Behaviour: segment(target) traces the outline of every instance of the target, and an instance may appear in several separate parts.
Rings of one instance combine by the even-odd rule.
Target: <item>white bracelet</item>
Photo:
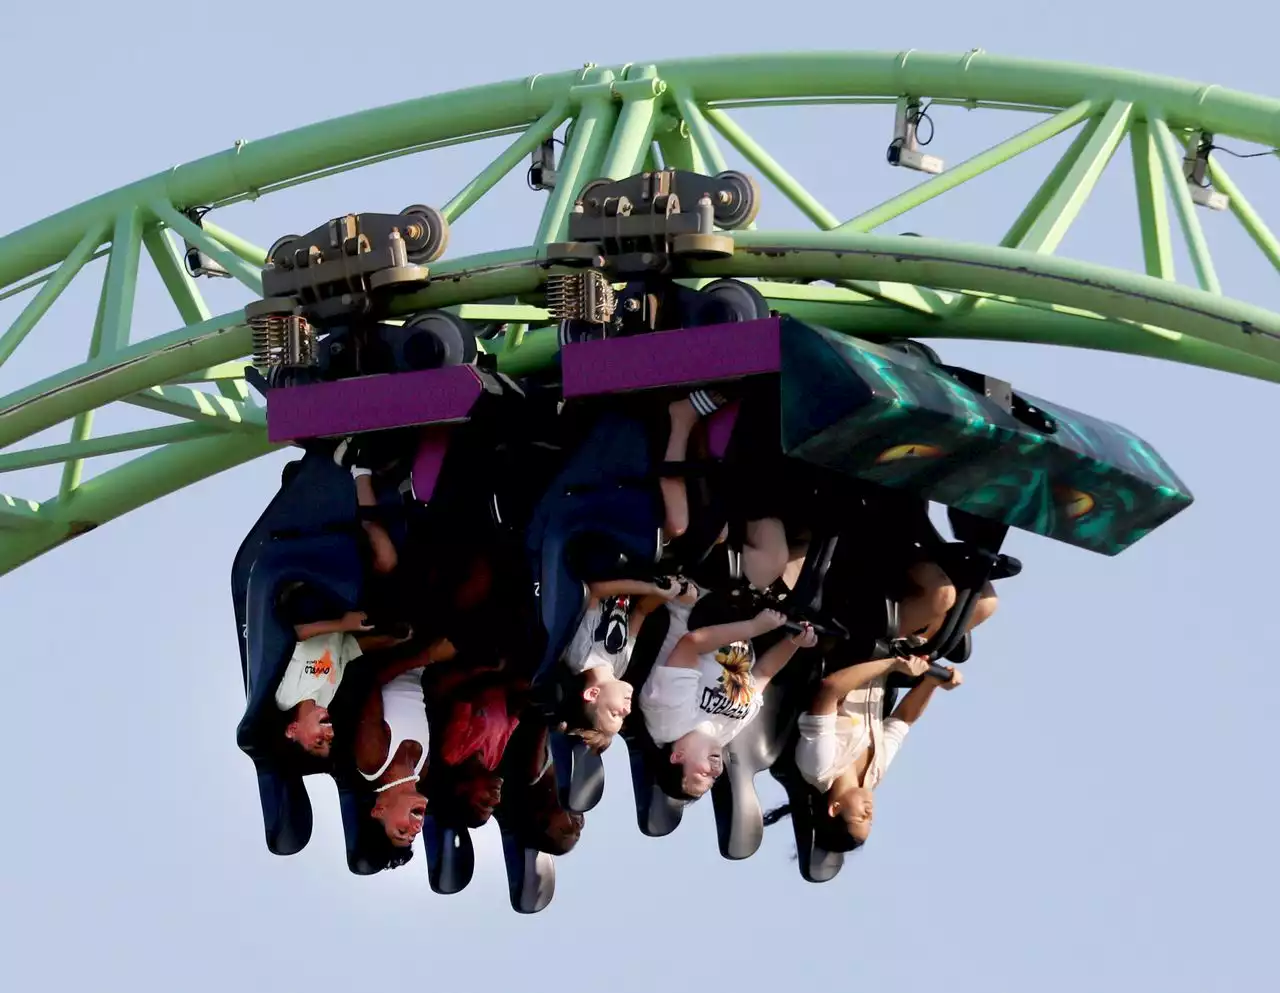
[[[360,467],[352,467],[351,472],[352,476],[357,479],[363,476],[372,476],[372,470]]]

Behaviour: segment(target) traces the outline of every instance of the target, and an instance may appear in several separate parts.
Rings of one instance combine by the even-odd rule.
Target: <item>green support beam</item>
[[[694,276],[760,278],[773,307],[846,332],[1029,341],[1147,355],[1280,382],[1280,314],[1223,297],[1184,184],[1173,131],[1204,130],[1223,137],[1280,145],[1280,101],[1141,74],[968,55],[912,53],[832,53],[701,59],[582,69],[414,100],[247,143],[132,183],[0,239],[0,299],[32,289],[34,296],[0,339],[0,361],[14,351],[107,236],[113,241],[88,356],[83,363],[0,398],[0,448],[71,420],[71,441],[36,449],[0,451],[0,470],[64,464],[59,496],[43,505],[12,499],[0,519],[0,571],[180,486],[266,451],[261,410],[249,400],[243,372],[250,337],[241,312],[211,317],[165,228],[198,246],[256,294],[264,251],[204,219],[196,226],[180,210],[250,200],[308,181],[407,154],[500,136],[513,137],[500,156],[444,206],[447,216],[459,218],[568,118],[559,184],[548,198],[534,246],[438,262],[430,286],[399,301],[400,313],[436,306],[510,324],[498,366],[513,376],[545,368],[555,359],[556,337],[542,308],[546,242],[561,239],[581,185],[604,175],[620,177],[660,161],[666,166],[715,173],[725,166],[718,135],[825,232],[814,233],[738,231],[734,258],[694,265]],[[942,105],[1045,112],[1033,127],[877,206],[866,207],[843,226],[719,105],[892,103],[906,91]],[[868,231],[1079,124],[1072,146],[997,247],[879,236]],[[1053,255],[1131,121],[1145,276]],[[146,342],[128,343],[140,248],[144,243],[186,326]],[[93,440],[93,411],[118,400],[162,411],[185,422]],[[1280,263],[1280,243],[1215,161],[1214,183],[1231,196],[1237,217],[1272,265]],[[1202,290],[1174,283],[1164,193],[1173,194]],[[90,480],[81,479],[83,459],[164,446]],[[834,286],[799,285],[771,280],[829,280]],[[185,387],[212,381],[221,395]]]
[[[1060,185],[1048,199],[1040,213],[1014,247],[1039,253],[1053,253],[1082,208],[1125,133],[1132,105],[1118,101],[1111,104],[1063,177]]]
[[[658,134],[657,143],[662,155],[664,168],[698,172],[705,175],[707,171],[693,142],[688,126],[682,121],[677,121],[672,129]]]
[[[16,349],[58,298],[62,292],[102,243],[109,226],[105,221],[97,223],[87,231],[68,256],[44,284],[0,339],[0,365],[4,362]]]
[[[831,229],[839,224],[838,218],[828,210],[761,146],[756,143],[745,130],[724,111],[709,107],[703,112],[706,119],[744,158],[779,190],[798,209],[821,229]]]
[[[156,198],[148,203],[148,208],[154,216],[186,241],[199,248],[216,261],[234,278],[258,295],[262,293],[261,269],[252,265],[224,246],[173,207],[169,202]]]
[[[677,85],[672,90],[673,99],[680,116],[687,126],[703,170],[707,173],[717,174],[726,170],[727,165],[713,132],[692,94],[688,89]]]
[[[150,388],[123,398],[125,402],[135,406],[201,423],[205,423],[223,430],[247,430],[253,432],[265,430],[266,421],[263,410],[246,403],[240,403],[220,395],[215,395],[176,385],[164,385]]]
[[[140,430],[69,443],[0,454],[0,473],[22,470],[60,463],[68,460],[89,458],[157,447],[209,436],[218,430],[210,424],[185,423]]]
[[[1199,287],[1209,293],[1220,294],[1221,288],[1211,257],[1182,168],[1182,158],[1178,144],[1165,120],[1156,117],[1149,120],[1157,153],[1162,163],[1165,178],[1170,190]]]
[[[211,366],[247,355],[251,347],[249,328],[243,324],[243,311],[237,311],[139,343],[116,353],[94,359],[45,379],[0,399],[0,449],[71,418],[196,369]]]
[[[1208,167],[1209,178],[1216,189],[1228,197],[1230,201],[1230,208],[1257,246],[1274,266],[1280,271],[1280,242],[1237,186],[1231,179],[1226,170],[1215,158],[1210,157]]]
[[[115,352],[126,346],[129,342],[142,237],[142,222],[139,209],[133,208],[121,212],[115,223],[104,288],[103,321],[101,331],[100,351]]]
[[[47,525],[49,521],[47,512],[42,513],[40,503],[0,493],[0,535],[14,531],[27,531]]]
[[[1154,134],[1146,120],[1133,122],[1130,137],[1145,268],[1147,275],[1174,281],[1176,277],[1162,165]]]
[[[594,170],[611,138],[616,112],[612,104],[612,73],[593,71],[589,77],[590,81],[579,88],[579,97],[583,103],[560,162],[556,187],[552,190],[545,207],[536,237],[536,244],[542,244],[562,240],[567,229],[568,217],[582,184],[596,177]]]
[[[110,261],[101,286],[86,364],[94,364],[101,354],[106,320],[106,312],[110,283]],[[81,481],[83,463],[81,459],[73,458],[64,464],[59,487],[59,500],[65,504]],[[95,407],[88,409],[80,409],[74,416],[69,440],[72,445],[84,442],[91,433]],[[119,354],[121,350],[116,349],[108,351],[108,356]],[[117,254],[113,243],[112,255]]]
[[[1280,146],[1280,119],[1274,99],[1217,86],[1128,71],[990,55],[891,51],[788,53],[657,62],[664,81],[698,95],[699,101],[804,99],[811,102],[827,97],[916,93],[972,104],[977,94],[987,104],[1066,108],[1088,98],[1162,108],[1167,120],[1269,146]],[[537,119],[581,81],[581,69],[476,87],[416,99],[323,122],[233,147],[95,198],[0,239],[0,285],[8,285],[65,259],[91,224],[115,218],[122,204],[142,204],[158,196],[180,204],[211,204],[329,168],[464,134],[493,131]]]
[[[599,169],[599,176],[615,180],[622,179],[639,172],[651,147],[659,116],[658,98],[665,92],[666,86],[657,76],[656,66],[644,66],[613,87],[614,91],[624,102],[613,131],[610,144]]]
[[[454,222],[512,171],[519,162],[532,155],[533,151],[554,134],[555,130],[565,121],[569,112],[569,102],[567,97],[558,102],[545,114],[525,131],[479,174],[468,183],[441,208],[441,212],[450,223]]]
[[[266,441],[265,435],[237,435],[216,436],[170,445],[85,481],[69,503],[61,498],[39,506],[36,523],[51,521],[51,525],[5,539],[0,557],[0,573],[7,572],[74,537],[81,535],[111,520],[203,479],[265,455],[276,447]]]
[[[153,224],[144,229],[143,240],[149,255],[169,294],[182,320],[188,324],[195,324],[207,320],[212,316],[193,278],[186,269],[183,260],[163,228]]]
[[[1038,146],[1096,113],[1098,109],[1094,101],[1086,100],[1079,102],[1030,128],[878,205],[839,226],[841,230],[867,232],[1008,161]]]
[[[218,243],[228,249],[247,264],[256,268],[262,268],[266,263],[266,250],[222,228],[212,221],[205,215],[201,220],[201,226],[204,232]]]

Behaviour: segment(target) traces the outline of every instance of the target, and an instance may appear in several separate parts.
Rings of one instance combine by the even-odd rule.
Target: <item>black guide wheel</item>
[[[292,234],[277,239],[271,246],[266,255],[267,261],[278,266],[287,265],[292,268],[292,243],[301,242],[302,235]]]
[[[937,353],[930,347],[920,342],[908,339],[900,339],[889,342],[889,347],[909,355],[924,359],[935,366],[941,366],[941,360]]]
[[[752,177],[737,171],[730,170],[718,174],[715,178],[721,189],[729,194],[727,203],[720,203],[718,197],[714,205],[714,215],[716,223],[724,230],[732,230],[744,227],[751,223],[758,214],[761,199],[758,185]]]
[[[441,212],[435,208],[423,205],[411,205],[400,212],[403,223],[399,226],[409,263],[421,265],[434,262],[444,254],[449,242],[449,224]]]
[[[582,188],[578,196],[577,200],[585,205],[592,192],[598,189],[611,185],[613,181],[606,178],[601,178],[586,183]]]
[[[478,356],[478,347],[474,333],[464,320],[447,311],[429,311],[413,317],[404,324],[405,338],[403,346],[404,361],[413,369],[425,369],[474,364]]]
[[[712,298],[727,311],[726,322],[739,322],[769,318],[770,309],[767,301],[755,287],[743,281],[731,278],[723,278],[712,281],[698,290],[701,295]]]

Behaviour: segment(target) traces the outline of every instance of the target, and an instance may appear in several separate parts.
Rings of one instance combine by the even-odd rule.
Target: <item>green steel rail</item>
[[[0,299],[27,293],[25,306],[0,338],[0,364],[21,345],[86,262],[106,254],[107,263],[85,361],[0,399],[0,474],[62,464],[59,492],[43,502],[0,494],[0,574],[167,493],[269,452],[262,409],[252,402],[241,374],[250,343],[241,311],[212,316],[171,239],[174,233],[199,246],[256,296],[264,251],[206,219],[202,231],[181,213],[186,207],[230,204],[390,158],[507,134],[513,139],[505,151],[450,199],[434,198],[454,224],[561,125],[570,124],[556,188],[549,192],[532,246],[443,261],[432,267],[433,282],[404,307],[457,306],[465,316],[510,322],[499,359],[513,374],[536,370],[551,361],[557,344],[538,305],[543,245],[563,237],[576,192],[591,178],[622,178],[654,163],[715,173],[725,167],[725,145],[814,224],[816,231],[741,231],[734,258],[699,266],[697,277],[752,277],[777,309],[845,332],[1037,342],[1143,355],[1280,383],[1280,314],[1224,296],[1181,169],[1190,130],[1280,147],[1280,101],[1224,88],[1118,70],[994,57],[978,51],[952,55],[911,52],[741,56],[581,69],[420,98],[251,141],[122,187],[0,238]],[[854,103],[894,104],[903,95],[972,108],[1038,110],[1041,122],[849,219],[833,215],[729,114],[738,107]],[[876,228],[1068,130],[1075,138],[997,246],[878,235]],[[1145,271],[1132,273],[1054,254],[1123,140],[1130,142]],[[133,302],[144,247],[184,323],[160,336],[132,341]],[[1265,259],[1280,269],[1280,243],[1216,157],[1209,176]],[[173,416],[171,425],[93,438],[93,411],[118,400]],[[1170,203],[1192,266],[1190,285],[1175,278]],[[92,478],[83,478],[85,459],[145,452]],[[24,439],[66,422],[67,443],[21,448]],[[503,307],[479,302],[514,295],[521,303]]]

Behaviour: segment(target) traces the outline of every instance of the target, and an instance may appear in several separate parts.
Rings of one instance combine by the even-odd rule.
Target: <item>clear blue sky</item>
[[[7,644],[0,740],[7,792],[0,821],[0,988],[11,990],[441,989],[550,991],[581,983],[619,991],[778,990],[798,980],[837,990],[1244,991],[1268,986],[1276,911],[1275,647],[1275,387],[1160,363],[1062,350],[971,344],[945,347],[946,357],[999,374],[1029,391],[1125,424],[1157,444],[1199,498],[1186,514],[1114,561],[1017,533],[1025,575],[1003,587],[1003,611],[982,633],[962,691],[937,699],[879,792],[875,838],[831,885],[809,886],[796,874],[785,825],[745,864],[718,858],[709,802],[694,806],[676,836],[656,842],[636,833],[622,747],[608,753],[609,787],[576,852],[559,862],[557,899],[544,915],[522,919],[509,911],[495,829],[481,834],[482,862],[471,889],[451,899],[431,894],[421,854],[406,868],[365,880],[347,874],[333,785],[315,781],[316,834],[302,855],[278,860],[264,849],[252,768],[232,741],[242,702],[228,584],[230,557],[278,480],[279,455],[207,481],[89,535],[0,581]],[[1253,0],[1151,5],[1133,0],[1086,0],[1051,7],[989,0],[876,6],[797,0],[779,5],[684,4],[613,21],[607,7],[502,3],[412,6],[148,2],[32,4],[14,0],[3,14],[1,228],[13,229],[97,193],[232,144],[346,112],[452,88],[574,66],[720,52],[817,48],[987,51],[1131,67],[1274,93],[1274,18]],[[742,115],[742,121],[836,212],[850,216],[915,179],[885,167],[886,112],[815,111]],[[341,212],[444,202],[493,152],[473,147],[410,158],[225,212],[226,224],[263,245]],[[1052,162],[1055,144],[888,228],[994,242]],[[1060,252],[1132,267],[1140,260],[1126,151],[1115,163]],[[0,375],[0,394],[81,359],[97,288],[82,278]],[[456,227],[454,253],[527,244],[538,204],[516,178]],[[1226,216],[1204,217],[1226,292],[1275,308],[1277,280]],[[1024,126],[1015,116],[939,111],[936,150],[954,161]],[[178,323],[145,259],[134,337],[167,331]],[[1235,163],[1232,174],[1275,222],[1276,161]],[[0,487],[41,498],[57,477],[34,472]],[[791,213],[771,207],[761,223],[800,226]],[[351,41],[360,64],[342,72],[341,44]],[[210,292],[216,313],[244,298]],[[135,422],[103,416],[104,432]],[[2,302],[0,328],[18,310]]]

